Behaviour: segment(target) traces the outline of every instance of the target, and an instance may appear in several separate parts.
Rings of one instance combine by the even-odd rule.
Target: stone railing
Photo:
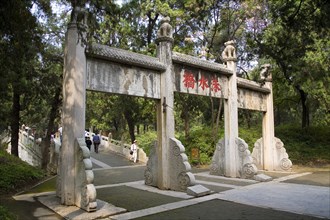
[[[41,138],[35,140],[33,136],[29,135],[26,131],[20,130],[19,137],[19,157],[24,161],[25,161],[31,165],[36,166],[41,166],[42,158],[42,152],[40,142],[41,144]],[[110,139],[109,143],[109,138],[105,136],[101,136],[102,141],[100,145],[107,149],[128,159],[132,156],[129,154],[130,150],[130,145],[114,139]],[[55,140],[54,144],[50,148],[50,159],[54,158],[58,158],[59,151],[61,142],[59,140]],[[138,158],[137,156],[138,161],[143,163],[147,163],[148,159],[146,153],[140,147],[138,150]],[[90,137],[96,134],[92,133],[88,133]],[[10,153],[10,148],[8,150]]]
[[[24,161],[28,163],[33,166],[41,166],[42,158],[42,152],[40,142],[41,144],[41,137],[36,140],[33,136],[29,135],[26,131],[20,130],[19,133],[19,157]]]
[[[101,145],[107,149],[116,153],[129,159],[132,156],[129,154],[130,150],[130,145],[114,139],[110,139],[110,142],[108,137],[102,136],[102,140]],[[143,163],[147,163],[148,159],[148,158],[146,154],[142,148],[139,148],[138,151],[137,155],[137,159],[138,161]]]

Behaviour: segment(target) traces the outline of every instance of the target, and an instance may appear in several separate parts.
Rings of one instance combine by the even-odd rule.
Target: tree
[[[0,22],[0,42],[1,46],[0,55],[2,62],[1,75],[4,80],[8,83],[6,92],[11,99],[12,106],[10,115],[11,139],[11,154],[18,156],[18,140],[20,117],[20,112],[22,108],[21,103],[23,96],[29,97],[31,87],[36,79],[35,78],[38,66],[38,52],[41,50],[42,46],[41,36],[42,34],[37,24],[36,18],[31,14],[32,1],[26,1],[15,0],[11,1],[2,1],[0,4],[1,11]],[[47,5],[39,4],[45,8]]]
[[[330,6],[329,1],[321,0],[314,1],[310,0],[305,1],[299,0],[291,1],[269,1],[266,12],[269,14],[263,19],[269,19],[269,23],[262,32],[254,35],[254,39],[259,50],[259,54],[263,57],[272,59],[276,64],[275,68],[279,68],[283,78],[284,78],[289,86],[293,88],[298,96],[301,107],[301,123],[302,127],[308,127],[310,124],[310,117],[312,113],[316,111],[324,116],[328,114],[329,100],[326,98],[329,94],[327,87],[329,83],[329,62],[325,62],[329,59],[329,50],[325,49],[329,44],[329,30],[330,20],[328,15]],[[315,104],[311,105],[312,101]]]

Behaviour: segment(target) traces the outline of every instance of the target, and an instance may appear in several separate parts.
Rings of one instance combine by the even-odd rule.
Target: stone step
[[[225,187],[236,188],[241,186],[245,186],[257,183],[257,181],[248,179],[230,178],[221,176],[217,176],[211,175],[206,172],[202,173],[198,173],[194,174],[197,182],[209,182],[214,185],[214,183],[217,184],[222,185]]]

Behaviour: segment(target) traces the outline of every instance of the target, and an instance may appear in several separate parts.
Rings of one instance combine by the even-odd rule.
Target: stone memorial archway
[[[90,212],[97,210],[96,191],[92,181],[94,177],[89,152],[84,142],[86,89],[89,90],[151,98],[156,100],[157,106],[157,143],[150,156],[145,173],[145,183],[165,190],[186,191],[188,187],[196,185],[194,175],[190,172],[191,168],[183,145],[174,136],[174,117],[173,113],[174,97],[174,92],[215,97],[224,99],[225,131],[224,139],[217,144],[211,167],[211,174],[237,178],[250,178],[257,173],[257,168],[272,170],[283,168],[279,163],[284,160],[288,166],[291,162],[285,154],[276,154],[275,149],[279,145],[274,136],[274,130],[271,81],[270,83],[267,68],[264,75],[266,83],[262,86],[257,83],[236,77],[236,54],[233,40],[227,42],[223,55],[226,65],[211,62],[186,55],[172,52],[172,28],[167,17],[163,19],[157,35],[157,54],[156,58],[98,44],[91,45],[87,49],[82,42],[85,34],[80,30],[86,30],[86,12],[76,7],[72,21],[68,26],[65,49],[63,89],[63,140],[60,155],[60,160],[58,176],[57,194],[61,199],[61,203],[65,205],[75,205]],[[263,138],[258,142],[259,150],[251,156],[246,143],[238,137],[238,108],[252,109],[262,111],[264,115],[263,124]]]

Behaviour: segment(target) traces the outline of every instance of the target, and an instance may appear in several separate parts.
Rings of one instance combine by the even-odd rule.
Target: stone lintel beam
[[[237,77],[237,87],[240,88],[244,88],[255,91],[267,94],[268,94],[272,91],[269,88],[265,87],[258,83],[254,81],[249,80],[242,78]]]
[[[189,66],[202,69],[209,71],[215,72],[216,73],[220,73],[226,75],[231,75],[233,74],[232,71],[227,68],[223,65],[221,64],[215,63],[195,57],[188,55],[183,54],[175,52],[173,52],[172,59],[173,63],[183,64]]]
[[[88,57],[93,57],[97,58],[116,62],[121,63],[126,65],[130,65],[137,66],[149,69],[160,71],[165,71],[167,67],[163,64],[156,58],[145,55],[132,52],[121,49],[99,44],[92,44],[94,45],[88,47],[86,51],[87,58]]]

